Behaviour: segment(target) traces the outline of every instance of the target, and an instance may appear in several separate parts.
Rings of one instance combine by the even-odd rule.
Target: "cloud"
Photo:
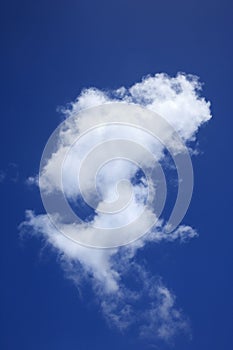
[[[153,181],[145,182],[145,176],[139,172],[135,164],[119,159],[112,163],[107,163],[100,169],[96,179],[97,193],[93,185],[93,176],[100,163],[112,157],[111,140],[120,136],[122,141],[117,150],[120,154],[127,149],[126,139],[136,140],[153,153],[157,162],[166,161],[165,146],[140,130],[112,128],[104,126],[95,133],[91,132],[81,139],[77,147],[74,145],[63,163],[63,189],[67,198],[74,207],[79,203],[78,211],[82,211],[80,205],[80,197],[85,193],[87,202],[94,204],[95,210],[89,212],[89,217],[85,216],[88,209],[84,210],[84,221],[71,226],[55,217],[56,227],[52,225],[46,214],[36,215],[30,210],[26,212],[26,219],[20,226],[21,231],[40,237],[56,251],[67,276],[81,289],[83,279],[90,281],[104,316],[110,326],[114,326],[123,331],[131,327],[136,327],[141,336],[168,340],[181,331],[188,331],[189,325],[181,310],[177,308],[174,295],[165,285],[161,278],[151,276],[139,260],[137,252],[144,248],[146,244],[179,240],[183,242],[198,235],[191,226],[179,225],[173,233],[166,230],[166,221],[156,216],[154,200],[145,205],[148,189],[152,194],[152,199],[156,194],[157,188]],[[63,111],[66,117],[65,124],[59,135],[59,142],[51,156],[44,164],[41,171],[40,186],[45,193],[55,193],[61,188],[58,169],[61,162],[77,135],[91,127],[95,111],[87,108],[113,103],[111,102],[136,104],[163,116],[179,135],[185,144],[194,150],[198,129],[211,118],[210,103],[200,96],[201,85],[197,77],[181,73],[174,78],[162,73],[147,77],[129,88],[122,87],[113,91],[103,91],[93,88],[83,90],[80,96]],[[110,228],[126,225],[134,220],[143,211],[145,218],[132,228],[140,231],[145,223],[156,217],[158,220],[154,228],[138,240],[124,247],[109,249],[95,249],[86,247],[76,243],[66,237],[60,231],[78,234],[80,238],[88,234],[95,236],[98,227]],[[154,164],[149,157],[145,157],[142,149],[135,146],[132,150],[129,145],[130,154],[134,159],[138,160],[145,171],[153,172]],[[120,192],[121,207],[126,202],[125,210],[110,217],[101,211],[107,203],[116,202]],[[172,134],[161,125],[161,135],[169,146],[179,154],[184,151],[174,139]],[[85,161],[94,145],[109,142],[107,148],[98,151],[85,168]],[[77,169],[83,165],[82,194],[76,180]],[[119,180],[127,179],[129,183],[123,182],[116,192],[116,185]],[[29,177],[28,184],[37,183],[37,178]],[[132,276],[137,276],[132,284]],[[139,113],[137,118],[144,118]],[[152,180],[156,179],[153,173]],[[98,190],[101,196],[97,195]]]
[[[5,172],[1,170],[0,173],[0,182],[1,184],[4,180],[6,176],[6,173]]]
[[[130,103],[136,103],[158,113],[168,120],[186,141],[193,140],[200,126],[204,123],[211,119],[210,108],[210,103],[200,96],[202,86],[197,76],[180,73],[175,77],[171,77],[163,73],[152,76],[147,76],[140,82],[135,84],[128,89],[123,87],[113,91],[108,91],[104,92],[94,88],[86,89],[80,95],[75,102],[70,104],[71,108],[62,111],[68,116],[76,114],[81,110],[105,103],[116,101],[124,101]]]
[[[26,221],[21,224],[21,232],[24,234],[25,230],[33,236],[41,236],[47,246],[48,243],[55,250],[58,255],[60,263],[66,274],[67,278],[71,279],[78,288],[81,289],[84,281],[90,284],[96,296],[96,302],[99,306],[107,323],[110,328],[116,328],[123,332],[129,329],[136,327],[138,335],[142,338],[160,339],[169,341],[180,332],[189,334],[189,322],[181,310],[178,309],[175,303],[175,296],[164,284],[161,278],[157,276],[151,276],[142,263],[136,259],[138,249],[142,249],[147,242],[151,240],[158,242],[165,238],[163,234],[158,233],[156,237],[147,237],[138,241],[131,245],[116,249],[94,249],[81,246],[72,242],[54,228],[49,219],[46,215],[41,215],[35,216],[30,210],[26,214]],[[186,239],[189,234],[193,237],[196,233],[190,227],[190,233],[185,227]],[[174,240],[180,237],[181,230],[168,239]]]
[[[3,183],[7,181],[15,183],[17,183],[19,179],[19,171],[18,166],[16,163],[10,162],[4,170],[0,170],[0,183]]]

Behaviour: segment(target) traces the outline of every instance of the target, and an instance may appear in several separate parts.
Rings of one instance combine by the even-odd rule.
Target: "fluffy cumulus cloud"
[[[59,232],[71,229],[69,224],[60,222],[58,217],[55,228],[46,214],[37,215],[28,209],[25,220],[21,225],[21,230],[35,236],[39,236],[56,251],[67,275],[80,289],[84,280],[89,280],[107,323],[123,331],[131,327],[136,327],[141,337],[150,337],[168,340],[179,332],[189,332],[189,325],[181,310],[177,307],[174,294],[165,285],[161,278],[152,276],[144,267],[137,254],[147,244],[178,240],[185,241],[196,236],[196,232],[191,226],[179,225],[172,233],[165,231],[165,221],[160,217],[154,228],[141,238],[126,246],[109,249],[99,249],[89,248],[76,243]],[[112,163],[104,162],[112,155],[111,140],[120,134],[122,140],[139,140],[144,147],[150,149],[157,161],[165,161],[165,146],[139,130],[103,127],[96,132],[87,134],[79,143],[77,149],[74,145],[63,163],[63,189],[68,200],[75,204],[85,192],[87,202],[93,204],[95,209],[82,222],[72,226],[72,230],[81,235],[90,234],[94,236],[98,227],[110,228],[128,224],[144,210],[144,220],[150,220],[154,213],[154,200],[150,202],[145,211],[145,200],[148,188],[155,194],[156,188],[153,183],[145,184],[145,178],[139,174],[136,165],[121,158]],[[158,74],[148,77],[128,88],[122,87],[113,91],[104,91],[94,88],[85,89],[76,100],[63,110],[67,121],[59,136],[59,144],[44,165],[41,172],[40,187],[47,193],[55,193],[59,188],[58,167],[68,149],[73,143],[75,137],[90,127],[94,115],[81,112],[90,108],[114,102],[136,104],[161,115],[176,131],[185,144],[194,148],[198,129],[211,118],[210,103],[200,96],[202,86],[197,77],[183,74],[171,77],[165,74]],[[120,212],[110,218],[104,212],[105,204],[116,202],[121,206],[128,202],[123,213]],[[129,148],[134,159],[142,158],[141,164],[144,169],[152,171],[154,166],[150,158],[142,157],[141,150],[135,146],[134,151]],[[104,142],[109,142],[107,150],[100,149],[85,168],[85,159],[89,158],[89,149]],[[82,194],[77,184],[77,168],[83,166]],[[116,186],[117,181],[122,178],[128,180],[122,184],[118,201]],[[93,180],[92,174],[95,173],[100,162],[105,163],[99,170],[97,178]],[[127,144],[122,142],[118,149],[119,154],[127,149]],[[37,178],[30,177],[27,183],[37,183]],[[94,195],[93,182],[101,196]],[[140,221],[139,226],[145,224]],[[168,133],[165,137],[170,138]]]

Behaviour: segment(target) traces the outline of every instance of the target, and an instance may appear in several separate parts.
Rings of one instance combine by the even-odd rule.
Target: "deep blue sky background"
[[[233,127],[232,112],[233,50],[232,46],[233,28],[233,6],[231,1],[190,0],[176,1],[137,0],[63,1],[59,0],[23,1],[1,1],[0,19],[1,39],[0,73],[1,79],[1,158],[0,169],[8,173],[1,185],[1,285],[0,294],[1,316],[0,323],[1,335],[0,346],[2,350],[33,350],[146,349],[148,341],[139,342],[129,333],[122,335],[106,326],[96,306],[90,304],[91,294],[81,301],[73,284],[65,279],[54,254],[48,249],[41,253],[41,242],[35,239],[20,241],[17,226],[23,220],[25,208],[34,208],[37,213],[43,212],[38,190],[29,190],[24,182],[27,177],[37,173],[41,154],[48,137],[61,120],[55,108],[75,99],[83,87],[116,88],[122,85],[129,86],[148,73],[164,72],[173,75],[178,71],[197,74],[205,84],[203,95],[212,101],[213,120],[201,130],[199,138],[202,155],[194,159],[195,189],[192,203],[184,221],[198,229],[200,237],[185,245],[170,243],[145,248],[144,255],[153,273],[161,273],[167,286],[176,292],[178,304],[192,320],[193,340],[178,339],[173,348],[181,350],[233,349],[233,289],[232,186],[232,133]],[[160,345],[159,350],[166,349],[167,345]],[[19,176],[15,182],[16,171]]]

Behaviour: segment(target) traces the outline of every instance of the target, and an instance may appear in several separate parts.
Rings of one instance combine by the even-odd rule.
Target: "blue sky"
[[[232,139],[232,43],[232,5],[230,1],[163,1],[141,1],[110,1],[60,1],[40,2],[22,1],[2,2],[1,11],[1,105],[2,127],[1,194],[2,230],[1,273],[1,349],[20,349],[51,350],[70,349],[145,349],[155,346],[159,349],[231,349],[233,345],[233,329],[232,234],[231,230],[232,196],[232,166],[231,161]],[[44,212],[38,189],[27,186],[25,182],[29,176],[37,174],[42,151],[49,136],[62,119],[56,109],[75,99],[84,87],[113,90],[121,86],[130,87],[146,75],[164,72],[172,76],[180,71],[197,75],[205,83],[202,94],[211,102],[212,120],[199,131],[198,138],[200,155],[193,158],[195,185],[193,196],[185,221],[197,229],[199,237],[185,244],[176,242],[148,245],[139,253],[148,266],[152,275],[160,275],[176,296],[178,305],[190,320],[192,337],[180,335],[168,344],[162,341],[137,338],[134,328],[122,334],[118,330],[109,328],[104,319],[90,287],[84,284],[81,296],[72,282],[66,279],[58,261],[56,251],[44,246],[40,239],[20,239],[17,226],[24,220],[25,209],[32,209],[39,214]]]

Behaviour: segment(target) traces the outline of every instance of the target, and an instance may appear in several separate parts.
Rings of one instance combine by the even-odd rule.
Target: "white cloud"
[[[107,322],[111,328],[116,327],[122,332],[133,326],[136,326],[141,337],[160,338],[167,341],[171,339],[179,331],[189,332],[189,324],[181,311],[176,308],[174,296],[166,287],[160,278],[151,276],[141,264],[135,261],[137,250],[143,247],[149,239],[159,242],[163,239],[167,239],[164,235],[159,233],[155,236],[136,241],[133,245],[126,246],[120,249],[95,249],[82,246],[74,243],[55,229],[46,215],[40,215],[36,216],[29,210],[26,215],[26,221],[21,224],[21,232],[27,232],[34,236],[41,236],[46,243],[56,250],[61,264],[66,273],[67,278],[71,279],[79,289],[81,288],[83,280],[91,281],[92,287],[96,297],[96,301],[99,305]],[[175,233],[169,240],[175,240],[179,235]],[[134,287],[132,287],[130,280],[134,278]],[[191,230],[191,237],[193,233]]]
[[[181,225],[172,233],[166,233],[166,225],[161,218],[153,230],[132,244],[125,247],[112,249],[94,249],[85,247],[73,242],[60,233],[50,222],[47,215],[35,215],[32,211],[27,211],[26,219],[20,228],[35,235],[39,235],[56,250],[60,258],[61,263],[67,274],[79,288],[83,278],[91,277],[92,285],[108,323],[123,330],[136,322],[141,336],[153,336],[167,340],[180,331],[188,329],[188,325],[181,311],[176,308],[174,296],[159,279],[155,279],[136,262],[138,249],[142,249],[148,242],[173,241],[177,239],[185,241],[198,235],[191,226]],[[146,78],[129,88],[122,87],[117,90],[105,92],[92,88],[84,90],[78,98],[64,112],[66,116],[73,116],[72,125],[67,118],[66,128],[61,132],[59,146],[55,151],[42,170],[41,187],[48,192],[52,192],[59,188],[60,184],[57,170],[63,156],[72,143],[75,136],[91,124],[92,116],[83,119],[79,112],[88,108],[112,102],[126,102],[138,104],[163,116],[177,131],[185,143],[195,140],[197,132],[200,126],[211,118],[210,109],[210,103],[199,97],[201,85],[196,77],[180,74],[172,78],[164,74],[157,74]],[[64,191],[69,199],[75,201],[80,193],[75,178],[78,168],[87,156],[90,148],[96,143],[110,140],[115,137],[115,131],[104,127],[96,133],[88,135],[80,141],[77,150],[74,146],[63,164],[63,179]],[[122,178],[130,180],[135,174],[135,165],[119,160],[110,166],[106,165],[99,173],[99,179],[96,179],[102,195],[107,201],[116,200],[116,194],[115,190],[117,181]],[[145,209],[144,200],[146,196],[147,188],[141,181],[132,185],[133,195],[125,213],[114,216],[109,222],[109,216],[99,213],[93,219],[93,224],[107,227],[127,223]],[[137,130],[129,130],[125,131],[119,129],[122,139],[129,137],[136,140],[140,140],[143,145],[153,150],[158,160],[164,159],[164,148],[148,136]],[[92,172],[89,167],[84,174],[84,184],[87,200],[94,201]],[[95,234],[95,228],[91,228],[84,223],[72,226],[65,224],[59,228],[68,230],[78,231],[80,235]],[[125,282],[127,274],[133,276],[136,269],[137,277],[141,284],[139,289],[133,289]],[[153,213],[153,202],[147,207],[147,221]],[[149,160],[142,157],[145,167],[152,169],[152,165]],[[127,202],[129,194],[124,186],[123,199]],[[112,150],[109,146],[104,155],[107,159]],[[140,310],[141,300],[147,300],[144,305],[144,311]],[[104,202],[97,200],[97,208],[102,208]],[[140,151],[134,152],[136,157],[141,158]],[[28,183],[38,182],[30,177]],[[92,163],[93,170],[98,163],[97,161]],[[152,183],[152,192],[157,193]]]
[[[201,89],[201,85],[197,77],[192,75],[178,74],[176,77],[172,78],[164,74],[158,74],[154,77],[148,76],[141,82],[134,85],[129,89],[130,95],[130,100],[143,105],[163,116],[170,122],[183,138],[186,142],[194,137],[200,126],[211,118],[210,109],[210,103],[205,101],[205,99],[197,96]]]

